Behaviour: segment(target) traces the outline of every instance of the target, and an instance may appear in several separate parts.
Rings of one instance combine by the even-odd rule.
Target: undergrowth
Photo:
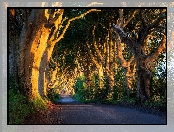
[[[49,100],[54,103],[58,101],[60,99],[60,95],[58,93],[56,88],[52,88],[50,89],[49,89],[47,94],[48,100]]]
[[[17,91],[12,89],[10,90],[9,91],[9,124],[18,124],[22,123],[26,116],[31,113],[34,113],[34,108],[33,110],[32,103],[27,99],[28,98],[24,96]]]
[[[9,112],[8,110],[9,114],[9,124],[21,124],[23,122],[27,115],[29,115],[35,113],[35,112],[40,110],[41,109],[47,109],[47,105],[46,103],[47,101],[40,98],[35,99],[31,102],[32,101],[29,101],[28,97],[24,96],[23,94],[19,93],[19,91],[12,89],[10,89],[9,92]]]

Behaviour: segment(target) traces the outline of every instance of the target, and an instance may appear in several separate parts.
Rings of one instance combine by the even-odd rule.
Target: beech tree
[[[112,37],[112,34],[110,26],[113,19],[113,18],[117,18],[117,15],[116,10],[112,9],[111,10],[103,9],[102,12],[98,13],[98,15],[94,15],[89,18],[94,19],[95,22],[91,22],[92,27],[91,25],[92,30],[90,32],[91,39],[86,41],[86,44],[88,48],[88,54],[89,54],[93,64],[95,64],[96,67],[98,72],[99,82],[100,89],[102,89],[104,85],[104,79],[108,78],[109,84],[108,99],[113,97],[114,88],[113,88],[115,84],[115,80],[114,78],[115,74],[114,72],[116,68],[116,44],[114,45]]]
[[[13,59],[10,59],[10,64],[13,65],[18,73],[16,75],[11,66],[9,71],[14,75],[19,77],[17,81],[21,83],[21,87],[30,98],[31,100],[38,97],[47,95],[47,88],[57,87],[65,84],[69,87],[77,77],[84,73],[86,80],[86,84],[90,87],[91,78],[94,73],[98,74],[100,90],[102,89],[105,83],[103,78],[107,78],[109,82],[109,87],[108,96],[112,97],[116,84],[118,84],[116,79],[118,66],[121,65],[125,75],[125,87],[128,97],[131,90],[137,90],[137,98],[144,100],[150,98],[150,94],[149,85],[152,74],[151,70],[155,67],[153,62],[157,63],[157,59],[162,58],[158,56],[164,53],[166,40],[166,14],[165,16],[166,10],[160,9],[104,9],[100,10],[96,9],[67,9],[66,11],[62,8],[58,9],[13,9],[9,12],[11,20],[11,29],[15,28],[15,23],[21,27],[19,34],[16,39],[11,30],[10,34],[10,42],[10,49],[11,53],[9,57]],[[133,78],[137,78],[137,89],[133,87]],[[18,58],[17,63],[13,63],[15,58]],[[117,25],[111,25],[117,21]],[[12,22],[18,18],[17,22]],[[16,53],[15,48],[18,48]],[[69,81],[71,83],[65,83]]]
[[[64,35],[70,24],[74,20],[82,18],[85,15],[91,12],[95,11],[95,12],[100,10],[93,9],[89,10],[84,13],[70,19],[64,18],[62,18],[64,11],[64,9],[34,9],[30,10],[23,10],[22,12],[24,20],[23,21],[24,25],[22,25],[22,30],[20,36],[20,66],[20,70],[21,86],[27,94],[31,100],[41,96],[39,95],[46,95],[46,89],[48,82],[48,63],[51,57],[55,44],[64,37]],[[41,91],[37,91],[39,87],[41,87]],[[64,21],[68,23],[63,26]],[[40,84],[38,86],[38,79]]]
[[[150,94],[149,87],[150,81],[152,74],[150,70],[151,66],[152,66],[152,62],[154,62],[158,55],[165,51],[166,47],[166,9],[156,10],[139,9],[138,13],[140,22],[139,26],[139,29],[136,25],[134,30],[135,32],[135,36],[137,33],[138,37],[130,38],[121,26],[117,24],[113,24],[113,31],[119,34],[119,35],[121,39],[120,41],[124,42],[130,49],[132,52],[134,56],[136,64],[137,86],[137,95],[139,99],[145,100],[149,100],[150,98]],[[149,37],[150,35],[155,36],[159,40],[155,42],[158,43],[158,47],[155,48],[155,50],[151,51],[148,54],[146,49],[148,44],[150,41]],[[153,19],[148,18],[148,11],[152,14],[151,16]],[[158,32],[157,35],[155,35],[155,32]]]

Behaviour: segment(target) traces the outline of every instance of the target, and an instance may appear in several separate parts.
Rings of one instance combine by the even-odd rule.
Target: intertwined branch
[[[83,17],[91,12],[97,12],[102,10],[92,9],[90,10],[88,10],[88,11],[84,13],[79,16],[72,18],[69,20],[68,21],[64,29],[63,30],[62,34],[55,40],[51,41],[54,43],[58,42],[59,40],[63,38],[65,33],[69,26],[72,21],[79,19]]]

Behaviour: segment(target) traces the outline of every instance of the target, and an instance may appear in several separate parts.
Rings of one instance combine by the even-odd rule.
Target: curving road
[[[80,103],[71,98],[70,96],[66,95],[62,95],[61,101],[60,99],[59,102],[62,105],[60,105],[59,120],[61,120],[61,124],[166,124],[166,119],[163,117],[158,116],[141,112],[141,111],[134,109],[121,107],[119,106],[108,105],[98,104],[86,104]]]

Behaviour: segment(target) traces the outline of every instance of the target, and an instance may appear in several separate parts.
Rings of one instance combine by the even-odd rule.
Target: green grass
[[[34,99],[31,103],[28,98],[25,96],[21,94],[17,91],[13,89],[12,89],[10,90],[9,91],[9,124],[22,124],[27,115],[33,114],[35,112],[40,110],[41,109],[47,109],[47,107],[46,100],[44,100],[41,98]]]
[[[46,100],[45,100],[41,98],[37,98],[33,100],[32,103],[35,111],[36,110],[37,111],[41,109],[47,109],[47,104]]]
[[[28,97],[26,97],[22,95],[18,92],[12,89],[13,90],[9,90],[9,124],[21,124],[27,115],[34,112],[32,105],[33,104],[29,102],[27,98]]]

